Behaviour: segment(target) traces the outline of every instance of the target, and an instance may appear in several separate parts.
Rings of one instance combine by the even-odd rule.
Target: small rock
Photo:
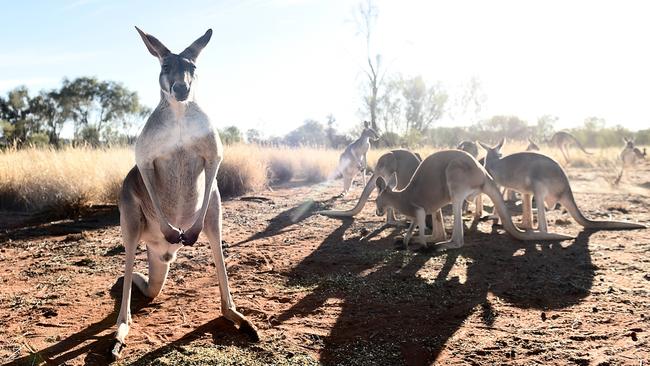
[[[86,238],[83,232],[78,232],[80,233],[72,233],[67,235],[67,236],[61,241],[66,243],[69,242],[73,242],[80,241]]]
[[[598,311],[597,307],[592,307],[592,311],[593,313],[597,313]]]
[[[361,236],[365,236],[369,234],[369,230],[366,228],[364,227],[360,229],[360,232]]]
[[[542,311],[541,316],[542,321],[546,321],[547,320],[547,316],[545,312],[543,312]]]
[[[631,334],[629,334],[632,340],[636,342],[638,340],[637,335],[637,333],[633,331],[631,332],[629,333]]]

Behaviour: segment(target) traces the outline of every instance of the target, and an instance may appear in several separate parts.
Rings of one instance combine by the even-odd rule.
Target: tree
[[[56,89],[49,91],[42,91],[35,97],[30,100],[30,107],[33,118],[39,120],[46,131],[44,133],[48,138],[48,142],[56,147],[60,147],[60,134],[66,121],[72,117],[70,101],[65,99]]]
[[[559,119],[558,117],[550,115],[544,115],[538,118],[537,123],[532,129],[532,138],[537,142],[541,142],[545,140],[550,138],[553,133],[555,124]]]
[[[363,83],[363,100],[366,111],[370,116],[371,125],[376,128],[377,117],[378,113],[379,90],[383,83],[386,71],[382,64],[382,55],[372,52],[372,40],[374,28],[378,15],[378,9],[372,0],[367,0],[364,2],[360,2],[354,15],[354,20],[356,24],[358,33],[364,38],[366,51],[366,65],[362,69],[367,80]]]
[[[504,137],[515,140],[525,140],[529,135],[529,128],[527,122],[516,116],[512,116],[496,115],[487,120],[481,121],[478,125],[478,132],[481,139],[495,142]]]
[[[20,86],[8,92],[6,99],[0,100],[0,119],[5,121],[3,124],[3,135],[7,141],[19,145],[27,142],[27,138],[30,132],[39,132],[39,126],[34,124],[35,120],[30,119],[30,99],[28,89],[24,86]]]
[[[414,77],[402,80],[402,96],[404,100],[404,110],[406,126],[405,135],[409,135],[412,129],[421,133],[430,128],[433,122],[441,118],[444,112],[445,105],[448,99],[448,95],[442,88],[440,84],[438,84],[428,87],[421,76]]]
[[[399,131],[402,121],[403,105],[401,95],[401,83],[400,76],[399,76],[388,79],[384,84],[384,90],[378,102],[378,119],[382,123],[385,133]]]
[[[70,115],[75,124],[75,139],[79,138],[83,128],[83,136],[92,140],[83,140],[94,145],[100,144],[100,140],[109,141],[112,135],[118,130],[127,130],[135,119],[141,118],[148,113],[148,109],[140,104],[137,93],[129,90],[120,83],[109,81],[99,81],[95,78],[81,77],[71,81],[65,78],[59,95],[70,107]]]
[[[219,131],[220,136],[222,140],[225,144],[232,144],[242,142],[243,138],[242,134],[238,127],[234,126],[229,126]]]
[[[321,123],[315,120],[308,119],[303,122],[303,125],[288,133],[285,138],[286,145],[294,146],[325,146],[327,139],[327,135],[323,126]]]
[[[262,139],[262,134],[259,130],[255,129],[248,129],[246,132],[246,139],[248,143],[260,143]]]
[[[456,118],[460,117],[473,123],[477,122],[477,119],[484,105],[487,100],[487,96],[483,90],[481,80],[477,76],[473,76],[465,86],[463,92],[454,104],[457,109],[457,114]]]
[[[327,139],[330,147],[334,148],[338,148],[347,145],[351,140],[344,135],[338,133],[335,127],[336,121],[335,117],[330,113],[326,118],[326,122],[327,126],[326,131]]]

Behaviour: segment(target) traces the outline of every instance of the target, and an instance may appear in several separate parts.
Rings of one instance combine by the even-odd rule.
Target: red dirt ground
[[[225,201],[224,227],[232,294],[239,309],[258,325],[263,340],[256,346],[220,316],[217,277],[206,240],[180,251],[162,295],[148,303],[137,295],[133,304],[133,325],[123,354],[125,363],[147,363],[173,348],[188,345],[228,345],[274,349],[287,357],[299,352],[328,365],[340,364],[417,365],[435,364],[466,365],[523,364],[637,365],[650,363],[650,230],[622,231],[585,231],[559,209],[549,214],[551,230],[577,236],[576,240],[557,243],[518,242],[487,222],[480,223],[477,232],[466,232],[465,247],[443,253],[411,247],[407,252],[394,244],[394,229],[385,230],[367,240],[360,239],[382,224],[371,201],[356,219],[339,220],[311,214],[322,207],[351,205],[360,192],[359,186],[345,199],[335,199],[340,182],[332,186],[299,186],[279,188],[253,197]],[[5,228],[0,234],[0,361],[10,364],[105,364],[119,304],[124,257],[115,207],[97,209],[77,220],[25,226],[22,218],[3,219]],[[596,170],[569,169],[578,203],[588,217],[621,219],[650,224],[650,172],[646,169],[624,178],[623,193],[614,193]],[[143,246],[137,256],[136,269],[146,272],[146,256]],[[300,214],[300,204],[309,199],[315,200],[294,225],[292,219]]]

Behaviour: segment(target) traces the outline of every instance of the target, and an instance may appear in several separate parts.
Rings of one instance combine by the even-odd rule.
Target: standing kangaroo
[[[620,173],[615,181],[615,184],[619,184],[624,172],[625,168],[632,167],[636,165],[638,161],[644,160],[646,156],[646,151],[645,147],[642,151],[635,147],[633,139],[629,139],[624,137],[625,146],[620,155],[622,165]]]
[[[421,163],[407,186],[401,190],[394,190],[388,186],[382,178],[378,178],[377,185],[381,191],[376,200],[377,208],[377,215],[383,215],[386,208],[391,207],[411,218],[411,224],[404,238],[405,246],[410,241],[415,225],[419,228],[418,241],[426,247],[427,241],[425,234],[425,216],[438,210],[449,203],[453,205],[454,224],[451,239],[436,243],[437,248],[441,249],[462,247],[464,242],[463,235],[462,204],[469,196],[484,193],[493,201],[496,209],[504,224],[505,230],[519,240],[559,240],[572,239],[569,236],[551,233],[527,232],[521,232],[513,224],[497,186],[489,175],[476,159],[464,151],[456,150],[443,150],[430,155]],[[445,238],[436,236],[435,231],[432,240],[437,241]]]
[[[551,158],[545,155],[533,152],[521,152],[512,154],[502,158],[500,150],[506,139],[502,139],[496,146],[491,147],[481,142],[481,146],[487,151],[485,167],[498,184],[510,189],[520,192],[523,196],[523,205],[522,226],[526,229],[532,229],[533,222],[532,213],[532,197],[534,196],[537,203],[538,223],[540,232],[547,232],[548,228],[544,204],[548,207],[554,207],[558,202],[564,206],[572,217],[581,225],[586,228],[599,229],[636,229],[645,228],[644,225],[626,222],[612,221],[596,221],[586,218],[578,208],[571,189],[568,178],[559,164]]]
[[[364,121],[364,128],[359,138],[346,147],[339,160],[338,171],[343,177],[343,186],[344,184],[342,195],[346,195],[348,192],[355,176],[361,172],[363,179],[363,185],[366,186],[367,153],[370,147],[370,141],[371,137],[375,141],[380,138],[378,134],[370,125],[369,121]]]
[[[217,171],[223,157],[223,147],[217,132],[206,113],[194,101],[192,84],[194,80],[195,62],[199,54],[211,38],[212,30],[208,31],[179,54],[173,54],[159,40],[136,27],[149,52],[160,60],[161,68],[159,79],[161,98],[159,104],[148,119],[135,144],[136,166],[129,172],[123,183],[119,201],[120,223],[126,255],[126,260],[122,299],[112,355],[118,359],[132,322],[130,311],[132,281],[146,297],[153,298],[159,294],[164,286],[171,262],[175,260],[177,251],[184,245],[193,245],[202,231],[208,238],[216,266],[221,298],[221,311],[226,318],[238,325],[254,339],[258,339],[257,331],[250,321],[237,311],[229,290],[221,243],[222,223],[221,199],[216,182]],[[145,242],[147,248],[148,276],[133,271],[135,252],[140,241]]]
[[[587,151],[576,137],[567,132],[559,131],[552,135],[552,136],[548,141],[548,145],[559,149],[563,155],[567,164],[570,162],[569,157],[569,148],[573,143],[581,150],[586,154],[591,155],[593,154]]]

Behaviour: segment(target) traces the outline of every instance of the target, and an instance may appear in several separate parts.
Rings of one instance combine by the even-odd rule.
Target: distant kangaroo
[[[526,151],[539,151],[540,149],[538,145],[529,137],[528,140],[529,143],[526,149]]]
[[[257,330],[247,318],[237,311],[229,290],[221,243],[222,227],[222,212],[220,195],[215,180],[218,168],[223,158],[223,147],[216,129],[206,114],[194,101],[192,84],[194,80],[195,62],[199,54],[211,38],[212,30],[208,31],[179,54],[173,54],[157,39],[136,27],[149,52],[160,60],[161,68],[159,80],[161,98],[159,104],[148,119],[136,142],[135,151],[136,165],[128,174],[123,183],[119,201],[120,223],[126,255],[126,260],[122,298],[112,354],[114,358],[119,358],[132,322],[130,310],[132,281],[146,297],[155,298],[163,289],[171,263],[175,260],[177,251],[184,245],[193,245],[202,231],[208,238],[216,266],[221,298],[221,310],[225,318],[236,324],[254,339],[258,339]],[[147,249],[148,276],[133,271],[136,250],[140,241],[145,241]]]
[[[646,147],[642,151],[635,147],[633,139],[623,138],[625,146],[620,155],[622,165],[620,173],[615,181],[615,184],[619,184],[622,177],[623,173],[626,168],[633,167],[640,161],[645,159],[646,155]]]
[[[475,158],[478,159],[479,150],[477,145],[476,142],[467,140],[463,140],[457,145],[456,149],[465,151],[471,155]]]
[[[552,137],[548,141],[549,146],[558,148],[562,153],[564,157],[567,164],[570,163],[569,154],[569,148],[573,143],[581,150],[586,154],[590,155],[594,154],[587,151],[580,142],[572,134],[563,131],[559,131],[552,135]]]
[[[532,214],[532,200],[533,194],[537,203],[538,221],[538,227],[541,232],[548,232],[548,227],[544,204],[548,207],[554,207],[557,202],[563,205],[574,219],[583,227],[595,229],[634,229],[647,228],[643,225],[634,223],[615,221],[597,221],[586,218],[577,206],[567,176],[559,164],[551,158],[545,155],[533,152],[521,152],[512,154],[502,158],[500,151],[506,139],[502,139],[496,146],[492,147],[481,142],[480,145],[487,151],[485,167],[498,184],[523,194],[523,207],[522,224],[523,228],[532,230],[533,221]]]
[[[359,138],[346,147],[339,160],[339,164],[336,170],[343,176],[343,186],[344,184],[342,195],[346,195],[348,192],[354,178],[361,172],[363,179],[363,184],[365,187],[366,183],[367,153],[370,147],[370,139],[376,140],[380,138],[378,134],[370,125],[370,122],[364,120],[364,128]]]

